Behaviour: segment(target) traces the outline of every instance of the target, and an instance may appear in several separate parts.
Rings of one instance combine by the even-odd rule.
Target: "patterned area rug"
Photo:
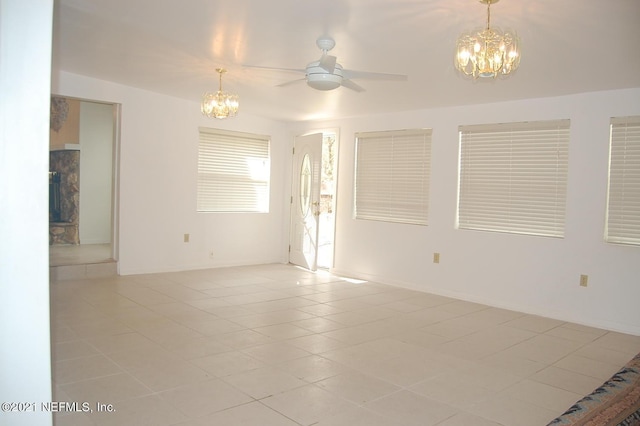
[[[577,402],[563,414],[551,422],[548,426],[564,425],[581,426],[635,426],[640,425],[640,353],[600,387]]]

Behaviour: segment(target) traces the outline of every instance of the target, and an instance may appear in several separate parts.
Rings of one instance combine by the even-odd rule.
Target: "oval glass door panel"
[[[309,211],[311,199],[311,163],[308,152],[303,158],[300,173],[300,201],[301,213],[303,217],[306,217]]]

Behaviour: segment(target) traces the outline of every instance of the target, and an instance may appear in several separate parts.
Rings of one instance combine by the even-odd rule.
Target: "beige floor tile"
[[[401,313],[405,313],[414,312],[418,310],[422,309],[422,307],[405,301],[393,301],[393,302],[382,304],[381,306]]]
[[[211,313],[221,318],[230,319],[238,317],[245,316],[253,314],[253,312],[241,306],[236,305],[232,305],[219,299],[225,306],[222,306],[215,308],[208,309],[207,312]]]
[[[508,388],[504,392],[509,394],[527,403],[533,404],[559,413],[563,412],[580,399],[583,395],[571,392],[545,384],[531,380],[524,380]]]
[[[334,416],[328,417],[315,424],[314,426],[407,426],[401,420],[383,416],[368,409],[361,407],[353,407]]]
[[[506,350],[509,354],[519,356],[523,358],[547,364],[551,364],[559,360],[578,349],[582,346],[582,344],[559,337],[544,335],[539,335],[510,347]]]
[[[207,371],[192,364],[187,361],[179,361],[161,366],[153,365],[131,370],[128,372],[146,386],[156,392],[164,391],[178,387],[203,381],[209,380],[215,378],[214,374]]]
[[[563,326],[556,327],[550,330],[545,333],[547,335],[559,337],[580,343],[585,344],[592,342],[601,336],[601,334],[597,332],[588,331],[583,329],[578,329],[569,327]]]
[[[374,321],[378,319],[362,313],[350,311],[351,312],[344,312],[336,314],[326,315],[325,314],[324,318],[347,326],[354,326]]]
[[[409,391],[404,390],[365,404],[364,407],[372,410],[386,417],[399,420],[403,424],[408,426],[419,425],[424,426],[435,425],[458,413],[458,410],[450,406],[443,404]]]
[[[345,372],[351,371],[352,369],[338,362],[316,355],[308,356],[275,364],[274,366],[296,377],[309,383],[313,383]]]
[[[199,418],[226,409],[248,403],[254,401],[251,397],[228,384],[220,380],[216,379],[185,386],[160,393],[159,395],[165,403],[172,406],[190,418]]]
[[[263,345],[255,346],[248,348],[242,349],[242,352],[256,359],[269,364],[274,364],[303,357],[310,355],[310,353],[304,350],[283,342],[279,343],[270,343]]]
[[[293,309],[279,311],[262,313],[231,318],[230,320],[247,328],[255,328],[292,322],[306,319],[314,317],[311,314],[294,309]]]
[[[580,356],[598,361],[621,366],[629,362],[632,358],[628,353],[622,352],[612,349],[592,344],[589,344],[575,351],[574,354]]]
[[[55,383],[59,385],[87,380],[122,373],[122,369],[112,361],[102,354],[98,354],[85,357],[53,362],[53,375]]]
[[[121,322],[113,319],[107,319],[89,322],[87,322],[81,319],[74,319],[69,326],[80,338],[88,338],[98,336],[108,336],[131,332],[133,330]]]
[[[507,326],[539,333],[543,333],[565,324],[565,322],[558,320],[532,315],[525,315],[508,322],[504,324]]]
[[[298,337],[310,335],[314,333],[311,331],[295,325],[287,323],[283,323],[285,324],[280,324],[263,327],[254,328],[253,330],[261,334],[263,334],[275,340],[282,340],[293,339]]]
[[[459,413],[438,424],[438,426],[503,426],[502,424],[477,416],[464,412],[463,413]]]
[[[486,305],[465,301],[458,300],[453,302],[442,305],[442,309],[446,311],[458,314],[464,315],[488,309],[488,306]]]
[[[487,389],[497,392],[501,391],[509,387],[522,380],[522,378],[499,368],[493,368],[477,363],[471,364],[466,367],[454,370],[451,374],[454,380],[464,381],[470,385]]]
[[[313,354],[319,354],[343,347],[347,344],[318,334],[312,334],[287,340],[286,343],[304,350]]]
[[[261,400],[262,403],[267,406],[298,423],[304,426],[308,426],[316,423],[322,420],[339,414],[355,406],[354,405],[314,385],[309,385],[298,388]]]
[[[455,323],[456,319],[445,321],[420,328],[420,331],[430,334],[442,337],[445,340],[452,340],[472,334],[477,331],[466,325],[459,325]]]
[[[450,340],[441,336],[433,335],[420,330],[412,330],[414,331],[403,332],[398,334],[394,336],[395,339],[403,342],[412,344],[420,346],[426,348],[432,348],[436,347],[445,342]]]
[[[150,350],[156,350],[161,348],[161,346],[141,334],[137,332],[128,332],[109,336],[97,336],[85,338],[84,340],[101,352],[107,354],[127,350],[142,349],[147,348]]]
[[[297,378],[290,374],[272,367],[268,366],[224,377],[224,381],[232,385],[246,394],[256,399],[260,399],[277,394],[299,387],[307,385],[307,383]]]
[[[153,286],[153,290],[157,291],[170,297],[173,299],[183,301],[198,300],[205,299],[210,297],[209,295],[203,292],[182,285],[176,284],[165,284],[163,285],[159,285]]]
[[[488,398],[494,395],[494,391],[469,382],[462,377],[451,372],[441,374],[411,386],[409,390],[428,398],[457,408],[463,410]]]
[[[133,399],[130,399],[113,404],[114,411],[110,412],[95,412],[88,416],[97,426],[165,426],[174,425],[189,419],[189,417],[185,415],[173,406],[156,395],[152,395]]]
[[[176,300],[162,293],[149,288],[129,288],[121,287],[118,291],[121,295],[143,306],[151,306],[155,305],[175,302]]]
[[[572,371],[552,366],[551,366],[531,376],[530,379],[561,389],[578,394],[585,395],[590,393],[603,383],[602,380],[589,376]]]
[[[485,365],[496,369],[500,369],[508,373],[521,377],[528,377],[537,372],[542,370],[548,366],[546,363],[530,360],[506,351],[500,351],[500,352],[485,358],[479,361],[480,365]]]
[[[608,332],[594,341],[593,344],[600,346],[606,347],[629,354],[630,358],[640,352],[640,336],[635,336],[614,332]]]
[[[258,402],[252,402],[224,410],[205,417],[193,422],[193,426],[210,426],[214,425],[227,426],[250,426],[254,425],[265,426],[298,426],[298,424],[282,415]]]
[[[317,386],[353,403],[360,405],[373,400],[398,391],[402,388],[368,375],[353,371],[341,374],[316,382]]]
[[[593,377],[602,381],[607,380],[620,369],[618,366],[610,363],[596,360],[576,355],[571,354],[555,363],[554,366],[589,376]]]
[[[189,319],[189,320],[180,321],[181,324],[190,329],[191,329],[204,336],[211,336],[233,332],[237,331],[246,330],[243,326],[237,324],[229,320],[223,319],[218,319],[196,320]]]
[[[540,407],[540,406],[522,401],[506,393],[501,393],[474,406],[466,410],[470,413],[503,425],[534,426],[546,425],[559,414],[555,411]]]
[[[233,351],[233,348],[222,343],[218,340],[216,336],[211,337],[198,337],[189,339],[182,342],[182,345],[171,348],[171,352],[186,360],[200,358],[225,352]]]
[[[139,332],[146,337],[166,348],[174,348],[182,345],[193,338],[203,337],[203,334],[191,329],[191,328],[180,325],[176,325],[168,327],[157,327],[153,326],[145,329],[139,329]]]
[[[57,361],[61,361],[75,358],[84,357],[97,354],[98,352],[96,349],[84,341],[80,340],[70,341],[55,343],[52,347],[53,356]]]
[[[145,346],[135,347],[129,350],[125,349],[117,352],[109,353],[108,357],[119,366],[128,371],[152,366],[157,367],[162,367],[166,365],[170,365],[181,360],[179,356],[167,349],[156,345],[154,346]]]
[[[302,307],[298,308],[300,310],[312,314],[312,315],[323,316],[341,313],[345,310],[334,306],[322,303],[315,303],[315,304]]]
[[[367,324],[363,324],[356,326],[342,328],[324,333],[322,334],[333,339],[352,344],[357,344],[386,337],[394,333],[392,331],[384,329],[381,324],[376,323],[375,325],[371,325],[372,323]]]
[[[56,325],[56,320],[55,316],[52,320],[51,341],[57,343],[62,343],[77,340],[81,338],[70,328],[66,325]]]
[[[218,342],[224,345],[237,349],[241,349],[266,344],[273,342],[273,339],[265,335],[252,330],[243,330],[239,331],[217,335],[215,337]]]
[[[152,394],[152,390],[145,386],[126,372],[113,375],[72,383],[65,385],[61,385],[61,390],[64,391],[68,399],[56,399],[63,401],[85,401],[90,402],[92,406],[98,402],[114,404],[121,401]]]
[[[54,424],[57,426],[95,426],[95,423],[91,420],[91,416],[83,413],[53,413]]]
[[[259,368],[265,365],[264,363],[248,355],[238,351],[234,351],[230,352],[226,352],[205,357],[191,360],[193,364],[213,374],[217,377],[223,377],[242,372]]]

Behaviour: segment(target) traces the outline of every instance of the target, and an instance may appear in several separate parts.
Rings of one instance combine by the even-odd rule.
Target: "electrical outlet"
[[[433,256],[433,263],[439,263],[440,261],[440,253],[434,253]]]
[[[588,285],[588,275],[580,275],[580,286],[585,287],[589,286]]]
[[[186,235],[185,233],[183,239],[185,243],[188,243],[190,238],[190,234],[186,233]]]

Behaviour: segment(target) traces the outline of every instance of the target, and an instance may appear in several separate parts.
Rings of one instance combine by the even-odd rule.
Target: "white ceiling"
[[[603,90],[640,87],[640,0],[503,0],[492,7],[492,26],[516,29],[522,41],[522,61],[519,70],[507,79],[475,82],[458,77],[453,66],[453,51],[457,36],[463,31],[483,26],[486,20],[486,7],[477,0],[79,0],[56,0],[54,20],[54,68],[137,87],[199,102],[202,92],[218,90],[217,66],[229,69],[223,80],[223,88],[240,96],[240,111],[285,121],[318,119],[562,95]],[[407,82],[356,80],[367,91],[358,93],[342,87],[328,92],[315,91],[302,82],[282,87],[276,85],[304,76],[296,73],[249,68],[243,65],[300,69],[321,56],[315,40],[324,33],[334,38],[337,45],[331,52],[346,69],[408,75]]]

